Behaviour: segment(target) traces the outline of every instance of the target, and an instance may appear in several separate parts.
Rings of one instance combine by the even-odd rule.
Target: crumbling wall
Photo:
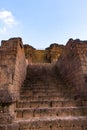
[[[25,56],[24,52],[24,48],[21,40],[20,38],[19,41],[15,41],[18,42],[17,53],[16,57],[15,68],[13,80],[13,87],[16,89],[13,89],[13,92],[15,92],[15,95],[18,100],[19,96],[20,88],[21,87],[26,76],[26,69],[27,69]]]
[[[58,59],[62,52],[64,48],[64,46],[63,45],[59,45],[56,43],[51,44],[48,48],[47,48],[44,50],[38,50],[33,47],[29,45],[24,45],[25,54],[26,58],[27,59],[29,64],[32,63],[55,63]]]
[[[57,64],[57,68],[60,73],[63,80],[64,80],[68,87],[67,89],[70,89],[73,94],[77,95],[77,97],[82,96],[83,96],[83,92],[85,95],[87,91],[87,41],[81,41],[78,39],[76,40],[70,39],[67,43],[65,48],[62,54],[58,60]]]
[[[26,61],[24,51],[22,40],[21,38],[12,38],[6,41],[2,41],[1,43],[0,52],[0,100],[1,108],[0,112],[3,113],[1,112],[5,113],[3,112],[10,113],[12,115],[14,115],[15,103],[19,98],[19,96],[20,88],[26,76]],[[5,108],[5,112],[4,110]]]
[[[46,59],[49,61],[47,62],[53,63],[57,62],[58,59],[63,51],[63,49],[66,47],[64,45],[60,45],[56,43],[52,44],[51,43],[50,47],[46,48],[45,52],[46,50]]]

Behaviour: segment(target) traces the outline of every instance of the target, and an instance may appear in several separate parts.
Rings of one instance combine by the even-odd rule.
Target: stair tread
[[[77,107],[82,106],[87,106],[87,101],[71,101],[67,100],[59,101],[61,100],[57,101],[48,101],[50,100],[46,101],[38,101],[40,100],[32,101],[25,101],[21,100],[17,102],[17,106],[16,107],[18,108],[23,107],[21,108],[29,107],[27,108],[31,107],[29,108],[34,107],[35,107],[35,108],[44,106],[44,107],[48,106],[46,107],[70,107],[79,106]]]
[[[75,100],[77,101],[73,100],[67,100],[63,99],[65,100],[56,100],[58,101],[50,100],[52,101],[47,100],[43,101],[36,100],[32,101],[26,100],[28,101],[22,100],[17,101],[20,103],[20,102],[23,103],[38,102],[72,102],[70,103],[74,102],[73,103],[83,102],[87,102],[87,101],[81,100]]]
[[[86,108],[87,110],[87,106],[82,106],[78,107],[45,107],[33,108],[16,108],[16,111],[20,111],[21,109],[21,111],[26,110],[44,110],[42,109],[47,110],[62,110],[67,109],[65,110],[70,109],[85,109]]]
[[[73,130],[77,130],[78,128],[82,128],[83,125],[84,127],[87,126],[87,117],[83,116],[77,116],[79,117],[74,116],[64,117],[59,117],[53,116],[55,117],[34,117],[26,119],[17,119],[16,122],[18,125],[19,123],[20,129],[26,130],[30,129],[29,130],[33,129],[31,130],[47,130],[45,129],[49,130],[47,129],[51,130],[50,128],[52,128],[52,130],[54,130],[54,129],[57,130],[61,128],[71,129],[72,126]],[[85,128],[84,130],[86,130]]]
[[[81,120],[87,120],[87,116],[73,116],[63,117],[59,116],[61,117],[51,116],[53,117],[32,117],[28,119],[18,119],[14,122],[20,122],[18,123],[27,122],[25,123],[29,122],[40,121],[52,121],[59,120],[57,121],[64,120],[76,120],[74,121]]]

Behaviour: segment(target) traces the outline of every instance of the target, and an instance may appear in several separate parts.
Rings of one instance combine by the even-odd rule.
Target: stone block
[[[31,109],[27,110],[23,110],[23,118],[29,118],[34,116],[34,114],[33,110],[29,110]]]
[[[23,111],[17,111],[16,114],[17,118],[23,118]]]
[[[0,124],[8,124],[12,123],[13,119],[13,118],[10,114],[4,113],[0,113]]]

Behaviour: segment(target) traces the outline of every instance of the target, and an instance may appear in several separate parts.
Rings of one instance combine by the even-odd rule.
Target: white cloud
[[[0,21],[2,24],[2,26],[0,28],[0,33],[2,34],[6,32],[8,28],[12,28],[18,24],[18,23],[13,15],[11,11],[5,10],[1,10],[0,13]]]
[[[4,11],[0,11],[0,20],[1,20],[6,24],[12,26],[16,24],[17,24],[17,23],[12,13],[12,12],[5,10]]]

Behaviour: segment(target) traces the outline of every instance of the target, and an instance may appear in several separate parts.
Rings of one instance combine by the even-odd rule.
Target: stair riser
[[[78,106],[78,107],[87,105],[86,103],[87,103],[87,102],[83,102],[84,103],[78,102],[70,102],[66,101],[68,102],[64,101],[40,101],[42,102],[38,101],[34,101],[36,102],[18,102],[17,104],[17,108],[33,108],[46,107],[71,107],[75,106],[73,107],[77,106]]]
[[[36,128],[25,128],[27,129],[23,128],[25,129],[19,128],[22,130],[87,130],[87,127],[83,126],[79,126],[71,127],[58,127],[54,126],[56,127],[48,127]],[[6,130],[7,130],[7,129],[6,128]]]
[[[75,120],[74,121],[72,120],[68,121],[70,120],[67,121],[66,119],[66,121],[62,120],[63,121],[59,120],[61,121],[54,120],[56,121],[49,121],[51,122],[47,121],[41,121],[43,122],[39,121],[33,122],[21,123],[20,126],[20,130],[87,130],[87,121]]]
[[[46,110],[42,109],[39,109],[41,110],[35,109],[36,110],[29,109],[31,110],[25,110],[21,111],[21,110],[17,112],[17,117],[19,118],[23,118],[27,119],[33,117],[48,117],[46,116],[50,117],[54,116],[61,117],[59,116],[63,117],[64,115],[64,117],[69,116],[86,116],[87,114],[87,109],[81,110],[83,109],[67,109],[53,110],[44,109]]]
[[[31,102],[29,103],[19,103],[17,104],[17,108],[32,108],[45,107],[51,107],[51,103],[49,102]]]
[[[0,130],[20,130],[19,127],[19,125],[17,124],[11,123],[13,124],[1,125],[0,126]],[[22,130],[23,130],[23,129],[22,128]],[[29,129],[28,128],[28,130],[29,130]]]
[[[36,86],[38,87],[33,86],[31,87],[22,87],[21,90],[25,91],[29,90],[33,90],[37,91],[38,90],[43,90],[41,91],[46,90],[51,91],[55,91],[55,87],[50,87],[46,86],[48,87],[44,86]]]
[[[36,97],[28,96],[27,97],[23,96],[19,97],[22,99],[20,100],[26,100],[31,101],[36,100],[43,101],[48,100],[50,101],[55,100],[53,101],[61,100],[59,101],[64,100],[64,97],[59,96],[55,97],[57,96],[43,96],[39,97],[34,95]]]
[[[22,95],[22,93],[25,94],[25,93],[28,94],[32,92],[35,93],[51,93],[49,94],[56,93],[60,93],[56,90],[52,90],[48,89],[49,90],[45,89],[41,89],[43,90],[38,89],[35,89],[31,90],[25,90],[20,92]]]
[[[57,93],[53,93],[51,94],[46,92],[44,93],[36,93],[30,92],[32,93],[23,93],[20,95],[25,97],[29,96],[33,96],[31,97],[35,96],[37,97],[40,96],[61,96],[62,98],[61,94]]]
[[[29,85],[24,85],[24,87],[20,89],[23,90],[21,89],[26,90],[31,90],[29,89],[36,90],[41,90],[39,89],[45,90],[49,89],[50,90],[56,90],[59,86],[56,87],[51,85],[52,86],[46,85],[48,86],[45,85],[41,86],[43,85],[39,85],[35,86],[37,85],[33,86],[35,85],[29,86],[31,85],[27,86]]]

